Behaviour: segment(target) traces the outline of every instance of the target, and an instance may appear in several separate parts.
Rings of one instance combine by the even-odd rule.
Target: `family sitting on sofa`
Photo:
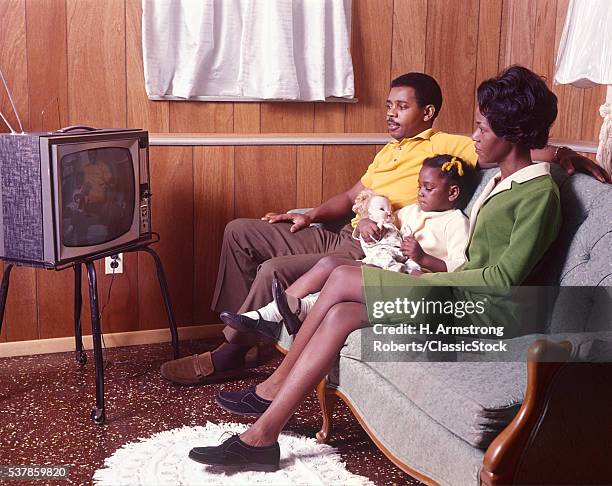
[[[410,73],[393,79],[387,102],[387,127],[394,140],[381,150],[358,183],[305,214],[268,214],[261,220],[237,219],[226,226],[213,305],[227,325],[224,331],[227,341],[211,352],[167,362],[161,368],[162,375],[173,382],[194,385],[237,375],[240,370],[257,362],[257,343],[262,335],[274,338],[283,322],[296,334],[291,349],[274,373],[261,384],[235,393],[221,392],[216,400],[224,408],[238,414],[260,417],[245,433],[230,438],[217,447],[194,447],[189,457],[204,464],[274,470],[279,466],[278,435],[303,398],[323,379],[350,332],[376,322],[371,311],[373,302],[395,299],[399,288],[408,298],[417,299],[425,286],[445,288],[460,286],[503,288],[522,284],[557,236],[561,220],[559,192],[549,173],[549,163],[533,163],[532,160],[555,162],[569,169],[589,172],[602,182],[611,180],[598,166],[568,149],[547,146],[549,130],[557,115],[557,100],[542,79],[524,67],[515,66],[478,86],[476,128],[471,139],[435,131],[432,126],[443,102],[438,82],[426,74]],[[411,274],[383,269],[361,262],[366,244],[381,240],[390,229],[365,217],[356,218],[338,233],[310,225],[339,219],[349,215],[358,195],[367,189],[390,200],[393,211],[411,206],[400,245],[401,254],[417,263],[422,270]],[[449,228],[461,192],[469,191],[463,180],[470,168],[499,167],[499,174],[490,181],[474,205],[464,231]],[[456,247],[465,248],[465,262],[457,262]]]

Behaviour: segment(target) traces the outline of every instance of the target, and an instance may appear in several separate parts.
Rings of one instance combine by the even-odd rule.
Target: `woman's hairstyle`
[[[428,105],[434,105],[435,111],[432,120],[434,120],[438,115],[442,105],[442,94],[440,86],[434,78],[424,73],[412,72],[399,76],[391,81],[391,88],[398,87],[413,87],[417,101],[419,107],[424,107]]]
[[[496,78],[492,78],[481,83],[477,91],[478,104],[480,112],[487,120],[493,132],[498,136],[509,142],[524,146],[530,149],[543,148],[547,144],[550,128],[557,116],[557,97],[546,85],[543,79],[528,69],[521,66],[512,66],[504,71]]]
[[[456,202],[455,207],[463,210],[470,200],[477,184],[475,170],[460,158],[445,154],[424,159],[423,166],[438,169],[440,170],[442,176],[449,185],[458,185],[460,192],[459,197]]]

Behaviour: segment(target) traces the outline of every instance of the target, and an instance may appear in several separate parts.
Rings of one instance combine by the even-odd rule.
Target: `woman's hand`
[[[361,218],[356,227],[357,234],[362,237],[365,242],[372,242],[376,240],[379,240],[382,234],[382,229],[378,227],[375,222],[368,218]]]
[[[294,224],[290,227],[290,231],[293,233],[298,231],[309,226],[313,222],[311,217],[306,214],[296,213],[284,213],[282,214],[269,212],[260,219],[270,223],[285,222],[293,222]]]
[[[569,175],[573,175],[576,171],[588,174],[592,176],[601,182],[612,183],[612,177],[604,169],[596,164],[590,159],[579,154],[570,148],[564,147],[560,147],[557,151],[555,160]]]
[[[400,249],[403,255],[409,258],[419,264],[422,264],[422,260],[425,254],[425,253],[420,245],[413,236],[407,236],[403,238],[402,243]]]

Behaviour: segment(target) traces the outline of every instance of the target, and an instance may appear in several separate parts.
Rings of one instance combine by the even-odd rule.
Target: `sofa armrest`
[[[572,347],[569,342],[555,343],[539,339],[529,348],[527,368],[528,378],[525,398],[519,412],[510,424],[495,438],[486,451],[480,476],[482,484],[489,485],[514,484],[599,484],[612,477],[612,464],[607,454],[610,432],[603,424],[609,423],[609,404],[612,399],[612,389],[609,385],[609,377],[612,370],[611,363],[588,363],[571,361]]]

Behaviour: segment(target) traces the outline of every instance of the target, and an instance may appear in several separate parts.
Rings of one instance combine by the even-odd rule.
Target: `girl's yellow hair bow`
[[[440,170],[448,172],[450,171],[455,167],[457,168],[457,172],[459,176],[463,176],[464,174],[462,161],[456,157],[454,157],[448,162],[443,163]]]

